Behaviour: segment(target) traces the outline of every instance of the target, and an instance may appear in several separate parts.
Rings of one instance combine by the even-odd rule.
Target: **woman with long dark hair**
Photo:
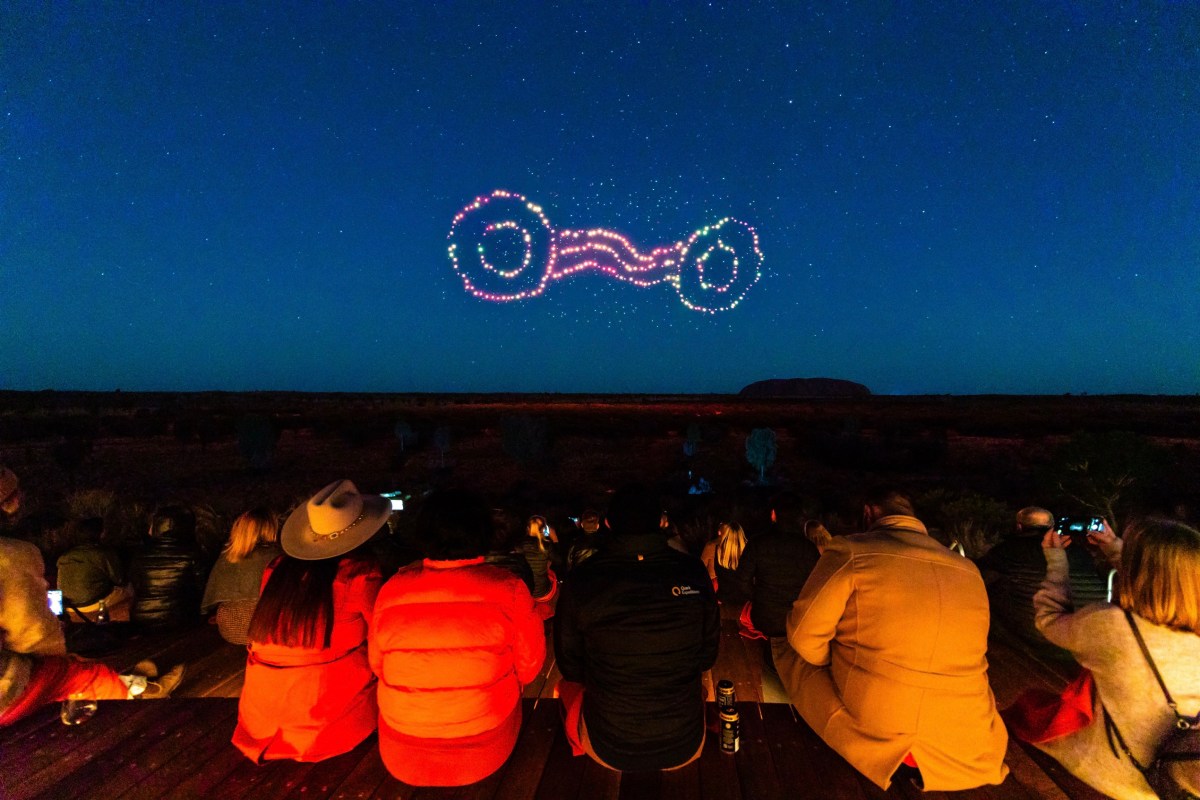
[[[360,493],[351,481],[331,483],[291,514],[284,526],[280,541],[285,554],[265,571],[262,593],[249,626],[249,654],[233,743],[251,760],[291,759],[299,761],[318,761],[350,751],[374,731],[377,723],[376,682],[367,660],[367,632],[382,578],[377,563],[363,545],[385,525],[391,510],[388,499]]]

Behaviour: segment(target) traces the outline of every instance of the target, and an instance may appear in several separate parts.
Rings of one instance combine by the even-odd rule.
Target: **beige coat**
[[[794,604],[787,621],[788,640],[797,657],[780,659],[780,675],[796,708],[818,735],[868,778],[885,789],[907,752],[914,754],[928,790],[958,790],[1004,781],[1007,732],[999,717],[988,681],[986,656],[989,610],[985,586],[974,564],[931,539],[918,519],[905,516],[883,516],[867,533],[833,538]]]
[[[43,560],[37,547],[27,542],[0,536],[0,711],[4,710],[23,693],[29,679],[32,662],[28,655],[62,655],[66,653],[64,635],[59,621],[49,610]]]

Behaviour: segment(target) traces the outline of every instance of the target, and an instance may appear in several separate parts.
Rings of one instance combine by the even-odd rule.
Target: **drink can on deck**
[[[718,709],[731,709],[735,708],[736,698],[734,685],[731,680],[721,680],[717,682],[716,693],[716,698]]]
[[[723,753],[736,753],[740,747],[740,719],[738,711],[734,708],[723,708],[720,712],[720,748]]]

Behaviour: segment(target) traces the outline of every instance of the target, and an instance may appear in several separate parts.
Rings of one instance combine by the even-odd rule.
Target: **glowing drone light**
[[[548,284],[588,269],[643,288],[670,282],[687,308],[711,314],[734,309],[760,277],[763,257],[755,230],[744,222],[727,217],[693,232],[686,240],[643,253],[618,232],[597,228],[582,230],[553,230],[541,207],[514,193],[498,190],[477,198],[454,217],[448,237],[450,260],[468,292],[481,299],[497,302],[524,300],[542,294]],[[489,245],[504,231],[512,231],[524,246],[518,264],[505,265],[489,254]],[[715,257],[725,262],[727,275],[714,277],[709,261]]]

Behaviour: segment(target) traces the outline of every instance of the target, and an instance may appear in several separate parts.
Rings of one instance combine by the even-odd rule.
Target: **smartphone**
[[[381,495],[389,500],[391,505],[392,512],[404,510],[404,500],[406,496],[402,491],[396,491],[394,492],[384,493]]]
[[[1103,531],[1103,518],[1094,516],[1086,517],[1065,517],[1058,522],[1057,531],[1062,535],[1070,535],[1079,538],[1085,537],[1090,532]]]
[[[550,528],[547,524],[543,524],[541,530],[541,534],[543,539],[550,540]]]
[[[61,590],[48,590],[48,605],[52,613],[56,616],[62,616],[64,611],[63,604],[63,595]]]

